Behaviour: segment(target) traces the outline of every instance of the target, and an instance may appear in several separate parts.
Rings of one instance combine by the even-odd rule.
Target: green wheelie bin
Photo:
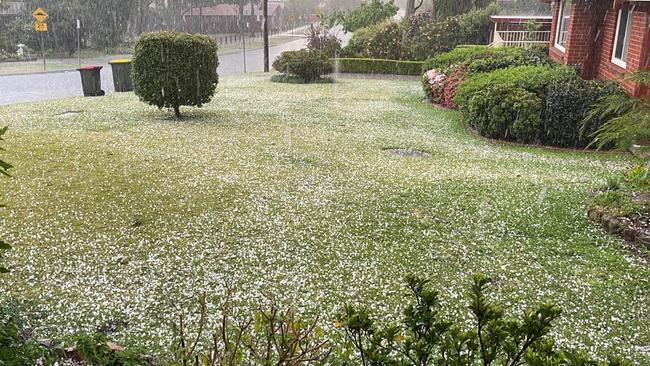
[[[133,90],[131,75],[131,60],[125,59],[117,59],[110,62],[112,69],[115,92],[128,92]]]
[[[83,92],[85,97],[98,96],[102,96],[106,94],[101,87],[101,72],[102,66],[84,66],[78,69],[80,73],[82,84]]]

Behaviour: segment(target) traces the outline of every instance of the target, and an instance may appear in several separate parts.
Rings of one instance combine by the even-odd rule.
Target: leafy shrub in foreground
[[[218,65],[217,44],[213,39],[207,36],[169,31],[143,34],[136,42],[134,52],[132,71],[135,94],[144,102],[162,108],[172,108],[177,118],[180,118],[180,106],[195,106],[199,107],[210,101],[215,92],[218,81],[217,69]]]
[[[180,316],[179,321],[174,328],[175,337],[172,348],[174,362],[170,366],[192,365],[203,366],[274,365],[280,366],[321,365],[330,356],[331,350],[330,343],[324,336],[323,331],[318,324],[319,320],[308,321],[300,318],[293,309],[282,310],[271,296],[266,296],[266,301],[251,315],[238,320],[233,318],[230,304],[231,296],[227,291],[221,311],[221,320],[218,326],[209,329],[206,294],[199,295],[198,310],[198,320],[190,324],[184,315]]]
[[[589,136],[595,132],[601,125],[601,117],[593,116],[583,134],[580,133],[580,127],[592,105],[602,97],[614,95],[623,95],[622,91],[615,83],[599,81],[586,81],[580,78],[567,81],[554,81],[548,85],[543,128],[543,133],[540,137],[543,144],[562,147],[581,148],[587,147],[590,142]]]
[[[296,51],[284,51],[273,63],[273,68],[278,71],[286,75],[295,76],[301,78],[304,82],[309,83],[316,81],[322,76],[332,72],[332,64],[329,58],[324,54],[318,51],[312,51],[305,49]]]
[[[382,59],[354,58],[341,58],[333,60],[335,62],[339,61],[340,72],[355,73],[383,74],[406,75],[420,75],[420,72],[422,63],[418,61],[405,61]]]
[[[44,361],[50,358],[51,354],[29,337],[27,320],[20,313],[20,308],[15,302],[8,302],[0,305],[0,364],[12,366],[33,365],[38,364],[38,360]]]
[[[602,365],[619,366],[628,364],[618,359],[611,359],[606,363],[598,363],[580,353],[557,350],[554,342],[549,335],[554,321],[561,315],[561,309],[549,300],[524,311],[520,319],[505,318],[503,307],[487,298],[486,292],[492,280],[483,275],[479,274],[474,276],[469,296],[470,302],[468,307],[474,318],[470,330],[464,325],[444,319],[439,293],[428,288],[428,281],[413,277],[407,279],[409,294],[414,301],[404,307],[401,324],[381,326],[376,323],[367,309],[347,306],[339,316],[337,324],[342,330],[347,349],[352,348],[357,352],[340,351],[347,358],[356,355],[358,361],[351,364],[360,364],[364,366],[381,365],[423,366],[446,365],[486,366],[491,365],[511,366],[520,365],[543,366],[572,365]]]

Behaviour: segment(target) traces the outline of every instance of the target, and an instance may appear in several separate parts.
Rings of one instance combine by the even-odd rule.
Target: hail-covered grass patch
[[[1,199],[10,206],[0,220],[3,237],[15,245],[7,260],[14,270],[0,279],[1,295],[27,301],[36,308],[38,336],[56,336],[113,324],[125,325],[114,337],[122,342],[156,350],[168,346],[171,330],[167,324],[203,290],[213,295],[215,308],[226,285],[234,290],[234,301],[242,307],[255,304],[264,290],[308,316],[319,315],[331,330],[335,314],[346,302],[366,304],[374,311],[395,320],[403,294],[403,279],[408,273],[431,278],[446,304],[454,307],[447,316],[469,318],[465,296],[471,274],[481,271],[495,278],[494,294],[514,313],[547,298],[555,299],[565,311],[554,331],[562,346],[581,349],[601,357],[613,350],[639,363],[650,362],[650,270],[641,260],[625,250],[623,242],[587,220],[585,203],[590,190],[633,164],[626,157],[615,154],[556,151],[496,144],[466,133],[455,112],[438,111],[423,103],[419,84],[412,81],[346,80],[331,84],[305,85],[271,83],[265,75],[225,78],[214,100],[202,109],[186,110],[187,119],[175,122],[167,113],[141,103],[131,94],[113,94],[100,99],[74,99],[0,107],[0,125],[9,125],[8,158],[15,166],[13,179],[3,181],[7,193]],[[387,153],[387,149],[427,152],[422,157]]]

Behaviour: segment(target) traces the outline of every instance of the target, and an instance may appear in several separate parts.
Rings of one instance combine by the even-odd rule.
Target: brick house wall
[[[551,38],[549,48],[549,56],[553,59],[564,64],[576,66],[582,78],[598,78],[608,80],[618,80],[622,74],[650,67],[650,3],[641,2],[627,3],[622,0],[599,1],[596,5],[585,0],[574,0],[571,7],[566,46],[564,52],[556,47],[557,25],[559,19],[560,1],[556,0],[551,2],[553,16]],[[631,25],[629,46],[626,69],[611,62],[619,11],[622,6],[631,6],[635,4]],[[618,82],[633,96],[649,95],[649,89],[630,82]]]

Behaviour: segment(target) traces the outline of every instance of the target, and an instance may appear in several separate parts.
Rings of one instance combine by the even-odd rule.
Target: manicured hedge
[[[543,133],[540,137],[540,142],[546,145],[575,148],[583,148],[589,145],[591,136],[600,126],[602,121],[598,118],[587,124],[588,128],[580,134],[581,125],[591,107],[602,97],[623,93],[622,89],[615,83],[595,80],[588,81],[580,79],[575,79],[567,82],[555,81],[548,85],[543,129]]]
[[[538,66],[549,65],[550,61],[542,49],[534,48],[527,49],[523,48],[505,47],[496,48],[485,46],[458,46],[454,50],[426,59],[423,65],[423,72],[433,69],[440,70],[445,70],[455,65],[466,64],[470,73],[487,72],[508,67],[529,65]]]
[[[421,75],[422,61],[406,61],[379,59],[361,58],[339,58],[337,59],[333,59],[333,62],[339,62],[340,71],[346,73],[382,74],[409,75]]]
[[[520,66],[501,69],[487,73],[479,73],[470,77],[460,85],[454,97],[454,101],[460,110],[464,112],[468,112],[469,100],[472,95],[479,91],[484,90],[493,85],[508,85],[520,88],[533,93],[544,101],[546,100],[547,86],[553,82],[564,82],[578,78],[577,72],[572,68],[561,66]]]
[[[507,140],[516,140],[522,142],[536,142],[542,126],[542,100],[533,93],[515,86],[506,84],[500,84],[489,86],[474,93],[470,98],[466,107],[468,124],[481,135],[492,138]]]
[[[180,117],[180,106],[201,106],[210,101],[215,92],[218,81],[217,67],[219,63],[217,54],[218,46],[214,40],[207,36],[170,31],[163,31],[144,34],[136,41],[132,66],[132,73],[135,93],[142,101],[161,108],[170,108],[174,109],[176,116]]]
[[[562,66],[524,66],[498,70],[487,73],[479,73],[461,83],[454,100],[463,113],[468,125],[482,135],[488,137],[527,143],[537,143],[549,146],[580,148],[586,147],[589,143],[589,135],[600,126],[600,121],[590,121],[590,130],[580,134],[580,126],[591,106],[601,97],[621,93],[621,89],[614,83],[598,81],[587,81],[580,79],[574,69]]]

